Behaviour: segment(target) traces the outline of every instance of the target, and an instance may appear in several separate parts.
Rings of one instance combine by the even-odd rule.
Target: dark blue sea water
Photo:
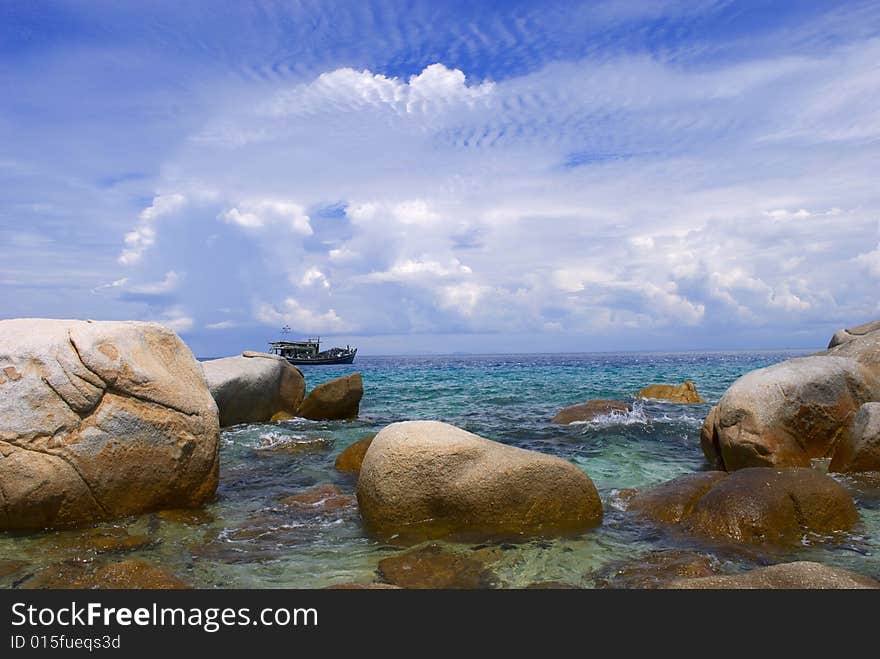
[[[803,353],[793,352],[716,352],[708,353],[660,353],[359,357],[353,366],[303,367],[309,388],[347,373],[362,372],[365,389],[359,420],[351,422],[315,422],[298,419],[280,423],[236,426],[222,432],[221,481],[216,502],[207,508],[211,517],[195,525],[148,515],[123,521],[131,533],[146,533],[160,539],[157,545],[133,555],[160,563],[200,587],[321,587],[338,583],[375,581],[377,562],[398,550],[378,543],[363,532],[355,506],[315,514],[291,513],[278,499],[319,483],[333,483],[353,494],[356,479],[332,468],[336,455],[350,443],[397,420],[439,419],[503,443],[561,456],[586,471],[596,483],[606,507],[604,525],[577,538],[529,541],[505,548],[502,560],[493,567],[503,587],[519,587],[538,581],[560,581],[587,587],[594,585],[596,574],[611,562],[637,557],[655,549],[693,549],[712,553],[721,569],[731,571],[786,560],[816,560],[880,577],[880,491],[865,482],[842,480],[857,499],[863,525],[843,542],[830,545],[807,541],[798,549],[767,552],[709,545],[639,521],[619,509],[615,496],[619,489],[651,485],[706,467],[699,445],[699,429],[707,410],[739,375]],[[548,423],[559,408],[593,398],[630,399],[640,389],[652,383],[678,383],[687,379],[694,381],[706,404],[680,405],[652,401],[636,402],[633,414],[566,426]],[[28,554],[44,564],[73,557],[75,531],[0,539],[0,559]]]

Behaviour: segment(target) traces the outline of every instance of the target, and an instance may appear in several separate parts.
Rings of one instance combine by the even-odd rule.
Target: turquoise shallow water
[[[502,559],[493,567],[500,586],[519,587],[538,581],[560,581],[587,587],[594,585],[596,573],[610,563],[660,549],[694,549],[711,553],[722,570],[733,571],[785,560],[816,560],[880,577],[880,492],[869,484],[843,479],[857,501],[863,523],[851,536],[833,545],[805,542],[804,547],[772,553],[708,545],[637,521],[617,508],[615,495],[618,489],[651,485],[706,467],[699,445],[699,427],[712,402],[741,374],[801,354],[792,352],[748,353],[650,353],[396,357],[359,357],[353,366],[303,368],[309,387],[354,371],[363,373],[365,389],[360,418],[353,422],[313,422],[304,420],[237,426],[222,432],[221,479],[217,501],[206,508],[211,518],[195,526],[149,514],[114,524],[156,539],[154,546],[125,554],[161,564],[198,587],[319,587],[351,581],[365,583],[375,580],[377,562],[399,550],[376,542],[363,532],[355,506],[322,513],[293,513],[277,501],[314,484],[330,482],[353,494],[356,479],[332,468],[336,455],[355,440],[392,422],[413,419],[438,419],[505,443],[556,455],[574,462],[593,478],[606,506],[604,525],[576,538],[503,545]],[[549,420],[560,407],[594,398],[631,398],[632,394],[650,383],[679,383],[690,378],[708,403],[696,406],[639,401],[630,416],[567,426],[550,425]],[[0,559],[27,560],[29,571],[62,560],[110,560],[107,555],[95,556],[77,546],[77,530],[17,536],[0,536]],[[0,579],[0,585],[9,586],[21,581],[21,574]]]

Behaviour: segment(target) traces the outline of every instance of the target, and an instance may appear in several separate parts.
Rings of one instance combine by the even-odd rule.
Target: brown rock
[[[696,504],[719,480],[727,476],[725,472],[712,471],[684,475],[661,484],[636,493],[629,501],[627,509],[637,512],[657,522],[670,523],[678,523],[689,515]]]
[[[376,435],[364,459],[358,482],[357,493],[360,511],[367,528],[383,538],[415,541],[452,535],[483,538],[494,537],[561,535],[582,532],[602,521],[602,505],[595,487],[587,475],[569,462],[556,457],[504,445],[437,421],[411,421],[391,424]]]
[[[214,515],[207,511],[198,509],[173,509],[171,510],[164,510],[159,512],[157,517],[166,522],[195,526],[209,524],[216,520]]]
[[[638,559],[615,562],[605,567],[596,577],[596,587],[615,589],[655,589],[677,580],[711,576],[715,574],[712,561],[703,554],[687,551],[667,550],[654,552]]]
[[[124,528],[112,527],[110,528],[101,528],[89,529],[80,533],[77,543],[80,551],[86,551],[96,553],[123,552],[149,548],[157,543],[155,539],[142,535],[130,535]]]
[[[698,393],[694,383],[690,381],[686,381],[680,385],[669,385],[665,384],[651,385],[641,390],[635,397],[642,398],[661,400],[677,403],[689,404],[705,402]]]
[[[618,414],[623,415],[632,411],[632,404],[621,401],[597,399],[564,408],[557,413],[550,422],[564,425],[577,421],[591,421],[597,417],[612,414]]]
[[[363,393],[363,384],[361,374],[355,373],[317,386],[308,395],[303,402],[297,414],[301,417],[313,420],[332,420],[357,418],[359,411],[359,406]]]
[[[89,564],[71,561],[47,567],[36,574],[20,587],[27,589],[187,589],[188,585],[164,569],[146,561],[130,559],[123,561],[109,564],[96,568]]]
[[[306,489],[296,494],[281,499],[279,503],[305,510],[329,512],[344,508],[356,506],[356,498],[352,495],[346,493],[334,484],[324,483]]]
[[[380,576],[389,583],[408,589],[478,589],[491,588],[496,585],[494,576],[486,567],[484,563],[465,553],[449,551],[435,544],[430,544],[380,561],[378,568]]]
[[[218,405],[221,427],[242,423],[256,423],[289,419],[296,414],[303,400],[306,386],[302,372],[278,355],[246,351],[242,355],[203,362],[202,365],[211,393]]]
[[[102,567],[94,574],[94,582],[98,588],[117,589],[186,589],[190,586],[163,568],[141,560],[126,560]]]
[[[880,471],[880,402],[871,402],[861,406],[851,422],[851,426],[835,445],[833,458],[828,469],[833,472],[865,472]]]
[[[714,538],[749,543],[799,544],[804,536],[812,533],[824,536],[851,529],[859,518],[853,500],[843,487],[830,477],[812,469],[798,468],[783,469],[761,468],[749,468],[737,471],[717,481],[693,506],[691,513],[684,518],[684,526],[692,532]]]
[[[349,473],[358,473],[367,451],[376,434],[369,434],[349,446],[341,452],[335,461],[335,469],[342,472]]]
[[[28,563],[20,560],[10,560],[2,559],[0,562],[0,579],[10,576],[17,573],[26,567],[27,567]]]
[[[863,403],[875,400],[880,393],[880,381],[866,368],[852,359],[835,356],[813,356],[788,360],[772,366],[750,372],[737,380],[724,394],[705,420],[701,436],[701,445],[710,463],[730,471],[747,467],[771,466],[786,467],[808,467],[812,459],[830,457],[837,443],[846,440],[851,418]],[[855,341],[840,347],[852,345]]]
[[[72,526],[165,507],[196,506],[213,497],[217,482],[219,435],[217,408],[208,390],[202,370],[187,347],[174,333],[158,324],[62,320],[24,319],[0,321],[0,365],[7,377],[0,390],[0,530]]]
[[[308,452],[328,450],[333,446],[333,440],[325,438],[304,438],[293,436],[288,437],[274,437],[265,439],[254,450],[260,453],[279,453],[296,454]]]
[[[741,574],[712,576],[701,578],[677,580],[664,587],[675,589],[875,589],[880,588],[880,583],[869,577],[839,568],[835,568],[812,562],[793,562],[755,569]]]

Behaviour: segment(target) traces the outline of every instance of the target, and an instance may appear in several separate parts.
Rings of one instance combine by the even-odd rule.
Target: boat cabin
[[[315,339],[309,339],[302,341],[281,341],[273,342],[269,344],[273,353],[278,355],[287,359],[312,359],[316,358],[320,351],[320,338]]]

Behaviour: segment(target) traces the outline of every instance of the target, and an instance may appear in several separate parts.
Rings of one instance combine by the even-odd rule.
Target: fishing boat
[[[352,364],[358,350],[348,345],[344,348],[336,347],[327,350],[321,351],[320,346],[320,337],[312,339],[307,339],[300,341],[290,341],[282,340],[269,343],[271,352],[284,358],[290,363],[296,365],[323,365]],[[283,334],[289,333],[290,329],[286,327],[281,330]]]

